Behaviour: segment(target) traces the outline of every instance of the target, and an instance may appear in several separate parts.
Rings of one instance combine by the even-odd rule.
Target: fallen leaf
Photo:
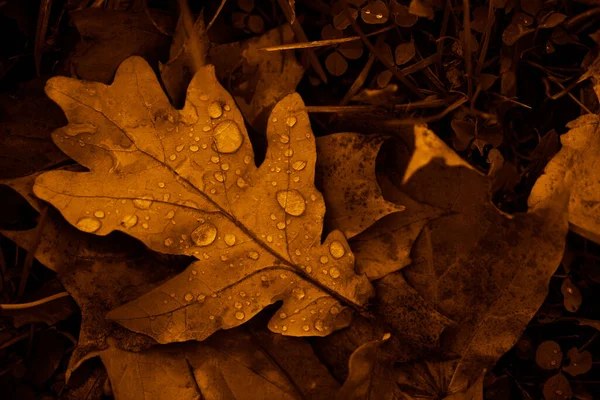
[[[572,348],[567,351],[567,356],[569,360],[569,364],[563,367],[562,370],[572,376],[575,376],[587,373],[591,369],[593,365],[593,361],[592,354],[586,350],[581,352],[575,347]]]
[[[540,368],[548,370],[552,370],[560,368],[563,357],[563,354],[558,343],[552,340],[548,340],[543,342],[538,346],[535,357],[536,363]]]
[[[304,74],[306,67],[299,63],[293,51],[285,51],[267,52],[259,49],[266,47],[293,43],[297,40],[289,24],[284,24],[277,28],[272,29],[259,36],[244,41],[216,46],[210,49],[207,58],[208,62],[214,64],[217,77],[227,88],[231,87],[232,94],[246,121],[258,132],[262,133],[266,131],[269,115],[278,101],[282,100],[286,95],[295,92],[297,86]]]
[[[322,195],[314,188],[315,144],[304,105],[297,94],[286,97],[274,108],[267,131],[268,147],[265,162],[257,169],[241,115],[229,94],[218,84],[212,66],[202,67],[190,84],[185,107],[180,112],[171,106],[146,62],[134,56],[123,62],[111,86],[65,78],[52,78],[47,87],[47,94],[65,108],[70,124],[52,134],[58,145],[75,160],[91,170],[87,174],[53,170],[37,178],[34,190],[36,195],[57,207],[69,222],[84,232],[105,235],[115,230],[126,232],[157,252],[193,256],[197,260],[184,272],[142,297],[109,313],[107,317],[136,332],[147,334],[161,343],[194,339],[203,340],[219,329],[229,329],[244,323],[268,305],[278,301],[284,302],[268,324],[271,330],[287,335],[304,336],[323,336],[350,323],[351,309],[361,310],[373,291],[367,279],[353,273],[354,258],[342,233],[334,230],[321,244],[322,221],[325,210]]]
[[[544,400],[566,400],[572,398],[573,392],[570,384],[566,377],[561,373],[559,373],[551,377],[544,383],[543,390]]]
[[[530,206],[537,204],[540,199],[555,191],[560,190],[565,186],[563,176],[567,173],[572,175],[573,185],[569,205],[569,221],[571,230],[590,240],[600,243],[600,192],[597,183],[600,179],[600,170],[597,166],[600,159],[600,139],[598,126],[600,121],[600,116],[593,114],[585,114],[568,124],[569,132],[560,136],[561,150],[550,160],[545,169],[545,174],[540,177],[533,188],[529,201]],[[600,96],[600,86],[598,78],[594,77],[594,86],[597,96]]]
[[[190,399],[283,399],[328,399],[331,393],[336,391],[339,385],[313,354],[308,344],[298,339],[266,334],[256,335],[238,330],[220,332],[204,342],[190,342],[159,346],[137,353],[122,350],[114,345],[99,353],[107,369],[116,399],[136,399],[151,395],[155,398]]]
[[[412,252],[413,263],[402,271],[410,285],[440,313],[457,323],[444,331],[441,348],[460,356],[455,369],[449,372],[447,381],[438,382],[439,386],[447,385],[446,393],[454,393],[465,389],[478,377],[482,369],[491,367],[496,360],[516,343],[526,325],[543,302],[546,295],[549,281],[561,261],[567,232],[566,217],[563,203],[568,195],[565,190],[554,192],[525,213],[508,216],[494,207],[489,198],[488,179],[473,170],[430,131],[422,127],[415,127],[415,151],[404,174],[411,179],[401,190],[416,200],[444,209],[448,214],[429,223],[416,242]],[[418,171],[431,160],[437,160]]]
[[[67,60],[76,76],[82,79],[109,83],[112,79],[118,66],[127,58],[135,55],[143,57],[147,60],[156,62],[165,58],[168,53],[170,42],[170,38],[158,31],[152,22],[144,12],[134,12],[118,11],[105,8],[90,7],[71,12],[70,16],[82,39],[77,45],[74,52]],[[176,21],[171,17],[162,13],[150,10],[153,20],[160,26],[165,27],[167,31],[172,31]]]
[[[384,137],[351,133],[339,133],[318,138],[316,143],[319,156],[316,163],[318,184],[322,189],[327,209],[325,217],[325,228],[329,230],[338,229],[342,231],[347,239],[354,237],[380,219],[389,214],[404,210],[404,206],[395,204],[384,199],[376,179],[375,170],[375,163],[379,150],[385,139]]]
[[[348,377],[336,395],[335,400],[388,399],[392,400],[403,398],[397,385],[393,369],[393,360],[386,356],[384,347],[386,342],[389,338],[391,334],[387,333],[380,340],[376,340],[362,344],[350,357],[349,362],[349,372]]]

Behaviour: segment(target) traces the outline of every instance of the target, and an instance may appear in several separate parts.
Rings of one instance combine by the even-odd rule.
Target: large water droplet
[[[208,105],[208,113],[210,117],[214,119],[219,118],[222,114],[223,113],[221,105],[217,102],[213,102]]]
[[[149,209],[152,204],[152,200],[146,199],[134,199],[133,202],[134,206],[139,209],[144,210],[145,210]]]
[[[301,171],[302,170],[306,167],[307,163],[306,161],[296,161],[292,166],[293,169],[297,171]]]
[[[280,222],[278,223],[277,224],[277,228],[281,230],[285,229],[286,225],[284,222]]]
[[[233,234],[226,234],[224,238],[225,243],[230,247],[235,245],[236,240],[236,236]]]
[[[293,127],[297,122],[297,118],[292,116],[286,119],[286,123],[289,127]]]
[[[208,222],[201,225],[194,230],[191,234],[191,238],[196,245],[202,247],[207,246],[211,244],[215,241],[217,234],[217,230],[216,226]]]
[[[80,219],[79,219],[76,224],[77,228],[85,232],[91,233],[96,231],[101,227],[101,223],[98,219],[90,217],[84,217]]]
[[[290,139],[288,135],[281,135],[280,138],[280,142],[284,144],[285,144],[289,143]]]
[[[339,278],[340,276],[340,272],[338,268],[334,267],[332,267],[329,271],[330,276],[335,279]]]
[[[243,320],[245,318],[245,314],[243,312],[239,311],[238,310],[235,314],[235,318],[239,320]]]
[[[94,212],[94,216],[101,219],[105,217],[105,215],[104,211],[98,210]]]
[[[135,215],[126,215],[121,222],[121,225],[126,228],[130,228],[134,227],[137,223],[138,221],[138,217]]]
[[[190,302],[194,299],[194,295],[190,292],[187,292],[184,297],[185,301]]]
[[[328,263],[329,260],[327,256],[322,256],[320,257],[320,261],[323,265],[324,264]]]
[[[236,182],[238,187],[243,188],[247,187],[248,185],[248,183],[241,177],[239,177]]]
[[[332,256],[336,259],[343,257],[345,253],[345,249],[341,242],[337,241],[333,241],[330,245],[329,249]]]
[[[322,332],[324,328],[324,324],[323,320],[317,319],[314,324],[315,329],[320,332]]]
[[[279,204],[285,211],[287,213],[294,216],[299,216],[303,214],[306,208],[305,204],[305,200],[301,194],[296,190],[285,190],[277,192],[276,196]]]
[[[293,149],[291,148],[287,148],[284,153],[286,157],[292,157],[294,153]]]
[[[292,295],[299,300],[305,297],[305,293],[303,289],[298,287],[297,287],[292,290]]]
[[[220,171],[216,171],[213,175],[214,178],[219,182],[224,182],[224,174]]]
[[[237,124],[231,120],[227,120],[220,123],[214,128],[215,150],[220,153],[235,153],[241,146],[243,144],[244,138]]]
[[[199,149],[200,148],[196,145],[191,145],[189,148],[191,152],[197,152]]]

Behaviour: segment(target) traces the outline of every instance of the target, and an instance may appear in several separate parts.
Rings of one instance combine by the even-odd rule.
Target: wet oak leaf
[[[328,208],[325,218],[325,228],[329,230],[338,229],[342,231],[347,239],[354,237],[385,216],[392,213],[404,210],[404,206],[385,200],[376,179],[375,172],[375,164],[379,150],[385,139],[384,137],[351,133],[339,133],[318,138],[316,142],[319,156],[317,160],[317,174],[318,184],[322,188],[324,198]]]
[[[107,317],[134,331],[151,336],[160,343],[205,339],[217,330],[233,328],[247,321],[269,304],[282,301],[281,306],[269,323],[269,328],[284,335],[305,336],[323,336],[350,323],[351,309],[361,309],[372,294],[372,288],[367,279],[354,273],[354,257],[342,233],[334,230],[321,244],[321,232],[325,208],[323,198],[314,186],[315,144],[304,104],[297,94],[289,95],[274,108],[267,130],[268,148],[265,161],[257,169],[242,117],[231,96],[218,84],[212,65],[201,68],[190,84],[184,109],[176,110],[171,106],[147,63],[142,58],[132,57],[120,66],[112,86],[57,77],[49,81],[46,91],[65,111],[70,124],[52,134],[57,145],[71,157],[91,171],[86,173],[52,171],[37,177],[34,193],[57,207],[69,222],[84,232],[102,235],[118,230],[138,239],[157,252],[196,257],[187,270],[145,295],[109,313]]]
[[[203,342],[179,343],[159,346],[137,353],[122,350],[114,345],[99,354],[107,369],[115,397],[119,400],[146,398],[167,399],[204,399],[208,400],[233,399],[329,399],[339,386],[315,356],[308,344],[298,339],[265,333],[256,334],[235,329],[222,332]]]
[[[534,205],[543,197],[558,190],[562,190],[565,185],[563,177],[566,172],[572,174],[573,185],[569,205],[569,223],[572,230],[590,240],[600,243],[600,184],[600,170],[598,166],[600,159],[600,117],[595,114],[585,114],[566,125],[570,129],[567,133],[560,136],[561,150],[550,160],[545,169],[545,174],[540,177],[533,188],[529,201],[529,206]],[[593,76],[595,93],[600,97],[600,85],[597,78]]]
[[[446,329],[441,339],[443,349],[459,356],[456,366],[448,374],[447,393],[460,392],[474,382],[484,368],[488,368],[516,343],[525,327],[544,301],[551,276],[561,262],[567,230],[566,204],[569,194],[567,189],[558,190],[548,195],[527,212],[509,216],[498,210],[490,201],[489,179],[473,170],[430,131],[423,127],[415,127],[415,150],[405,172],[411,179],[400,188],[414,199],[446,210],[446,215],[431,221],[416,241],[412,255],[413,263],[401,270],[409,284],[442,314],[457,323]]]

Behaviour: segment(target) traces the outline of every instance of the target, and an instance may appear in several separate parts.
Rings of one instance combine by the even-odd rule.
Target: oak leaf
[[[142,58],[132,57],[120,65],[112,85],[56,77],[49,81],[46,91],[65,111],[70,124],[54,133],[53,138],[60,148],[91,172],[51,171],[37,178],[34,190],[36,195],[57,207],[69,222],[84,232],[104,235],[118,229],[138,239],[155,251],[196,257],[196,261],[184,272],[142,297],[109,313],[107,317],[136,332],[147,334],[162,343],[194,339],[203,340],[219,329],[228,329],[242,324],[271,303],[284,301],[269,323],[269,328],[284,335],[323,336],[350,323],[351,308],[361,310],[373,291],[367,279],[354,273],[354,257],[342,233],[333,230],[321,244],[324,200],[314,186],[315,145],[307,114],[297,93],[286,97],[273,109],[267,130],[268,148],[265,161],[257,168],[242,117],[232,98],[218,83],[212,65],[201,68],[190,84],[184,109],[176,110],[171,106],[147,63]]]

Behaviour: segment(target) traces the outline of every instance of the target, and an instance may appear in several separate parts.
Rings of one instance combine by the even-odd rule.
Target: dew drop
[[[148,229],[149,227],[150,226],[146,223],[143,223],[142,226],[144,229]]]
[[[303,331],[308,332],[310,330],[310,326],[306,324],[302,326]]]
[[[191,145],[189,148],[191,152],[197,152],[199,149],[200,148],[196,145]]]
[[[230,111],[231,109],[231,107],[227,104],[225,105],[223,106],[225,107],[223,107],[225,111]]]
[[[214,164],[218,164],[220,160],[221,159],[217,156],[211,156],[210,161],[214,163]]]
[[[209,100],[209,96],[207,94],[203,94],[199,96],[200,100],[205,101]]]
[[[305,293],[303,289],[298,287],[297,287],[292,290],[292,294],[295,298],[299,300],[305,297]],[[308,271],[308,268],[307,269]]]
[[[195,270],[193,270],[191,271],[193,275],[197,275],[197,271]]]
[[[166,214],[165,219],[171,219],[173,218],[175,214],[174,210],[171,210]]]
[[[299,176],[295,176],[293,179],[294,182],[299,182],[300,178]]]
[[[244,159],[244,163],[246,164],[250,164],[251,160],[251,157],[249,156],[245,156]]]
[[[230,247],[235,245],[236,240],[236,236],[233,234],[226,234],[224,238],[225,243]]]
[[[199,296],[198,294],[197,301],[199,302],[203,302],[205,300],[206,296],[204,294],[200,294]]]
[[[284,144],[285,144],[289,143],[290,139],[291,138],[287,135],[281,135],[280,138],[280,142]]]
[[[202,128],[203,132],[207,132],[211,130],[212,128],[211,126],[207,125]]]
[[[138,217],[135,215],[126,215],[121,222],[121,225],[126,228],[130,228],[134,227],[137,223],[138,221]]]
[[[237,124],[231,120],[227,120],[220,123],[214,128],[215,150],[220,153],[235,153],[241,146],[243,144],[244,138]]]
[[[299,216],[303,214],[306,207],[304,197],[296,190],[283,190],[276,193],[277,200],[279,204],[285,211],[287,213],[294,216]]]
[[[383,17],[383,15],[381,14],[376,14],[376,19],[382,19]]]
[[[293,149],[291,148],[289,148],[285,150],[284,154],[288,157],[292,157],[294,153]]]
[[[315,329],[320,332],[322,332],[324,328],[324,324],[323,320],[317,319],[314,324]]]
[[[345,255],[345,249],[341,242],[337,241],[334,241],[330,244],[329,249],[331,254],[335,259],[339,259]]]
[[[191,234],[191,238],[196,245],[202,247],[207,246],[211,244],[215,241],[217,234],[217,230],[216,226],[211,223],[205,223],[196,228]]]
[[[312,271],[312,267],[308,266],[306,268],[306,272],[309,273],[313,272]]]
[[[171,161],[175,161],[177,157],[177,155],[175,154],[173,154],[169,156],[169,158]]]
[[[278,229],[282,230],[285,229],[286,225],[284,222],[278,222],[280,223],[276,223],[278,224],[276,225]]]
[[[101,219],[105,217],[105,213],[103,211],[99,210],[94,212],[94,216]]]
[[[288,327],[284,325],[283,327],[282,325],[282,331],[285,332],[288,330]]]
[[[101,223],[98,219],[90,217],[84,217],[80,219],[79,219],[76,224],[77,228],[85,232],[91,233],[96,231],[101,227]]]
[[[144,210],[145,210],[149,209],[152,204],[152,200],[144,199],[134,199],[133,202],[134,206],[139,209]]]
[[[286,125],[290,127],[293,127],[297,122],[297,118],[292,116],[286,119]]]
[[[263,275],[262,277],[261,275],[261,281],[263,282],[267,282],[268,280],[268,278],[267,277]]]
[[[329,314],[335,315],[339,313],[340,311],[338,307],[336,306],[332,306],[329,311],[331,313]]]
[[[189,292],[184,295],[184,297],[185,301],[190,302],[194,299],[194,295],[190,292]]]
[[[223,111],[221,105],[217,102],[213,102],[208,105],[208,113],[210,117],[214,119],[218,118],[222,115]]]
[[[306,167],[307,163],[306,161],[296,161],[292,166],[293,169],[297,171],[301,171],[302,170]]]
[[[329,271],[330,276],[335,279],[339,278],[340,276],[340,272],[338,268],[334,267],[332,267]]]
[[[164,241],[164,245],[167,247],[169,247],[173,244],[173,240],[170,238],[166,238]]]
[[[158,186],[159,188],[163,188],[165,187],[165,183],[163,182],[158,182]]]
[[[223,254],[220,256],[220,259],[223,261],[227,261],[228,259],[227,255]]]
[[[295,252],[296,255],[299,256],[301,255],[301,251],[298,249],[296,249]]]
[[[180,145],[176,147],[176,151],[179,152],[181,152],[183,150],[184,146],[185,145]]]
[[[213,315],[209,315],[209,320],[214,320],[215,318],[215,316]]]
[[[213,175],[214,178],[219,182],[224,182],[224,176],[222,172],[220,171],[216,171]]]
[[[268,235],[266,239],[267,239],[267,242],[271,243],[273,241],[273,237],[270,235]]]
[[[238,302],[234,302],[236,303],[234,305],[236,309],[241,309],[243,307],[242,303]]]
[[[246,293],[244,291],[240,291],[239,293],[240,297],[244,298],[245,296],[246,298]]]
[[[270,182],[272,183],[272,186],[277,186],[277,182],[275,181]]]
[[[322,256],[320,257],[320,261],[323,265],[324,264],[328,263],[329,259],[327,256]]]
[[[248,184],[242,177],[238,177],[236,183],[239,188],[244,188],[248,186]]]

